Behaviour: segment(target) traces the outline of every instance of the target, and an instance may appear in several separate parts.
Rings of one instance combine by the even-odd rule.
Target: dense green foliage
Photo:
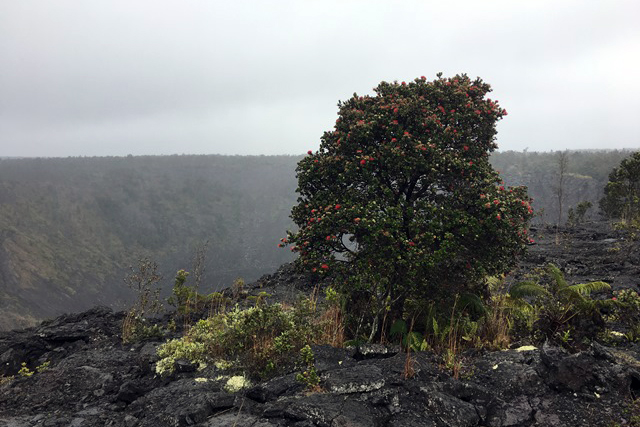
[[[339,105],[339,116],[334,130],[323,133],[319,150],[300,161],[297,170],[299,199],[291,214],[299,230],[290,233],[284,242],[300,255],[299,264],[314,272],[336,272],[344,283],[343,290],[353,295],[362,290],[374,307],[373,331],[389,306],[396,316],[402,316],[406,298],[444,299],[477,283],[479,278],[503,272],[513,265],[528,241],[526,225],[533,214],[525,188],[506,188],[488,161],[489,153],[495,149],[495,123],[507,113],[496,102],[485,98],[491,87],[479,79],[473,81],[464,75],[427,81],[424,77],[409,83],[381,83],[375,90],[375,96],[355,96]]]
[[[640,218],[640,151],[634,153],[629,157],[621,161],[620,165],[612,170],[609,176],[609,180],[604,189],[604,196],[600,202],[600,209],[610,218],[617,219],[621,219],[625,221],[632,221]]]
[[[196,323],[183,338],[171,340],[161,346],[158,350],[158,354],[161,358],[156,369],[159,374],[172,373],[176,359],[185,359],[197,364],[202,368],[213,363],[246,372],[252,377],[267,378],[295,366],[299,352],[303,347],[312,341],[315,331],[308,305],[302,304],[293,308],[286,308],[279,304],[267,305],[262,304],[246,309],[235,309],[225,313],[220,313]]]

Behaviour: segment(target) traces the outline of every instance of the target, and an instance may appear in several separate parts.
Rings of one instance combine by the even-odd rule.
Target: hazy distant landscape
[[[144,256],[156,261],[163,276],[163,288],[169,290],[177,269],[191,270],[195,251],[209,241],[201,292],[208,293],[229,285],[238,277],[251,281],[292,259],[290,251],[276,247],[279,240],[292,225],[288,215],[296,199],[295,167],[300,158],[295,156],[183,156],[5,159],[0,161],[0,329],[30,325],[39,320],[65,312],[82,310],[97,304],[123,308],[132,296],[122,281],[128,267]],[[509,151],[492,154],[492,163],[510,185],[527,185],[538,215],[533,221],[554,223],[557,219],[557,153],[526,153]],[[566,184],[563,218],[568,210],[584,200],[594,203],[586,217],[597,218],[597,205],[609,173],[630,151],[570,151]]]
[[[39,159],[1,160],[0,165],[0,328],[9,328],[31,324],[36,320],[64,312],[81,310],[97,304],[122,307],[130,295],[122,280],[128,267],[144,255],[157,262],[164,278],[162,284],[169,289],[177,269],[191,270],[194,251],[209,241],[201,291],[208,292],[230,285],[237,276],[251,281],[291,259],[290,252],[277,247],[277,242],[290,226],[289,211],[295,200],[295,184],[294,170],[298,157],[182,156]]]

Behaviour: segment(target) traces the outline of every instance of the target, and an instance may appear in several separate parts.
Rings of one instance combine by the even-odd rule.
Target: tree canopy
[[[604,196],[600,202],[600,207],[607,217],[615,219],[632,220],[637,219],[640,215],[640,151],[632,154],[627,158],[621,161],[620,165],[611,172],[609,176],[609,181],[606,185],[604,191]]]
[[[338,119],[333,130],[325,132],[318,151],[310,153],[298,163],[297,172],[299,198],[292,210],[292,217],[298,229],[283,239],[282,245],[291,245],[291,250],[299,254],[298,264],[318,274],[334,273],[348,293],[365,292],[373,304],[376,318],[389,308],[399,316],[407,298],[439,299],[460,291],[473,289],[479,278],[509,270],[528,243],[527,224],[533,213],[524,187],[507,188],[488,162],[488,154],[495,149],[496,122],[508,113],[495,101],[484,97],[492,88],[480,79],[472,80],[464,74],[444,79],[440,74],[434,82],[422,77],[408,83],[379,83],[373,96],[354,96],[339,105]]]

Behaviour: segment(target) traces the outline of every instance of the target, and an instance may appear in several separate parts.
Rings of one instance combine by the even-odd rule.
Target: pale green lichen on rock
[[[25,377],[29,377],[33,375],[35,373],[29,369],[26,365],[26,362],[22,362],[21,367],[21,368],[18,373],[20,374],[18,375]]]
[[[214,362],[214,365],[217,369],[222,371],[230,369],[232,366],[233,368],[233,363],[226,360],[216,360],[218,361]]]
[[[227,381],[224,387],[226,391],[231,393],[235,393],[243,389],[252,386],[249,380],[243,376],[231,376]]]

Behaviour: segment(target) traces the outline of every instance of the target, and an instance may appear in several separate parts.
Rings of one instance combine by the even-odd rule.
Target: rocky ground
[[[548,263],[554,263],[565,273],[565,277],[572,283],[583,283],[593,281],[604,281],[610,284],[613,289],[630,288],[637,290],[640,286],[640,245],[638,241],[633,241],[626,237],[622,231],[614,230],[609,222],[602,221],[583,224],[572,227],[540,226],[531,228],[531,234],[535,242],[529,249],[527,256],[520,264],[514,276],[519,279],[527,272],[538,266],[542,266]]]
[[[240,427],[305,426],[355,427],[360,426],[609,426],[629,424],[633,414],[629,410],[629,401],[640,396],[640,353],[636,347],[608,348],[596,344],[574,355],[554,346],[467,354],[458,380],[429,352],[407,355],[392,348],[365,346],[357,349],[313,348],[322,388],[309,393],[292,373],[233,392],[231,379],[212,367],[200,372],[188,363],[180,364],[175,374],[165,379],[154,374],[155,351],[160,339],[123,345],[120,337],[124,314],[99,307],[83,313],[63,316],[30,329],[0,333],[0,391],[0,427],[43,426],[236,426]],[[536,244],[515,278],[532,266],[553,262],[565,269],[570,279],[579,281],[608,280],[616,287],[636,286],[640,271],[634,250],[627,254],[621,236],[610,231],[604,223],[561,231],[560,245],[555,244],[555,229],[535,229]],[[276,300],[294,300],[300,291],[309,292],[307,279],[286,266],[249,287],[250,294],[266,291]],[[23,361],[31,372],[47,361],[50,367],[30,376],[18,374]]]

